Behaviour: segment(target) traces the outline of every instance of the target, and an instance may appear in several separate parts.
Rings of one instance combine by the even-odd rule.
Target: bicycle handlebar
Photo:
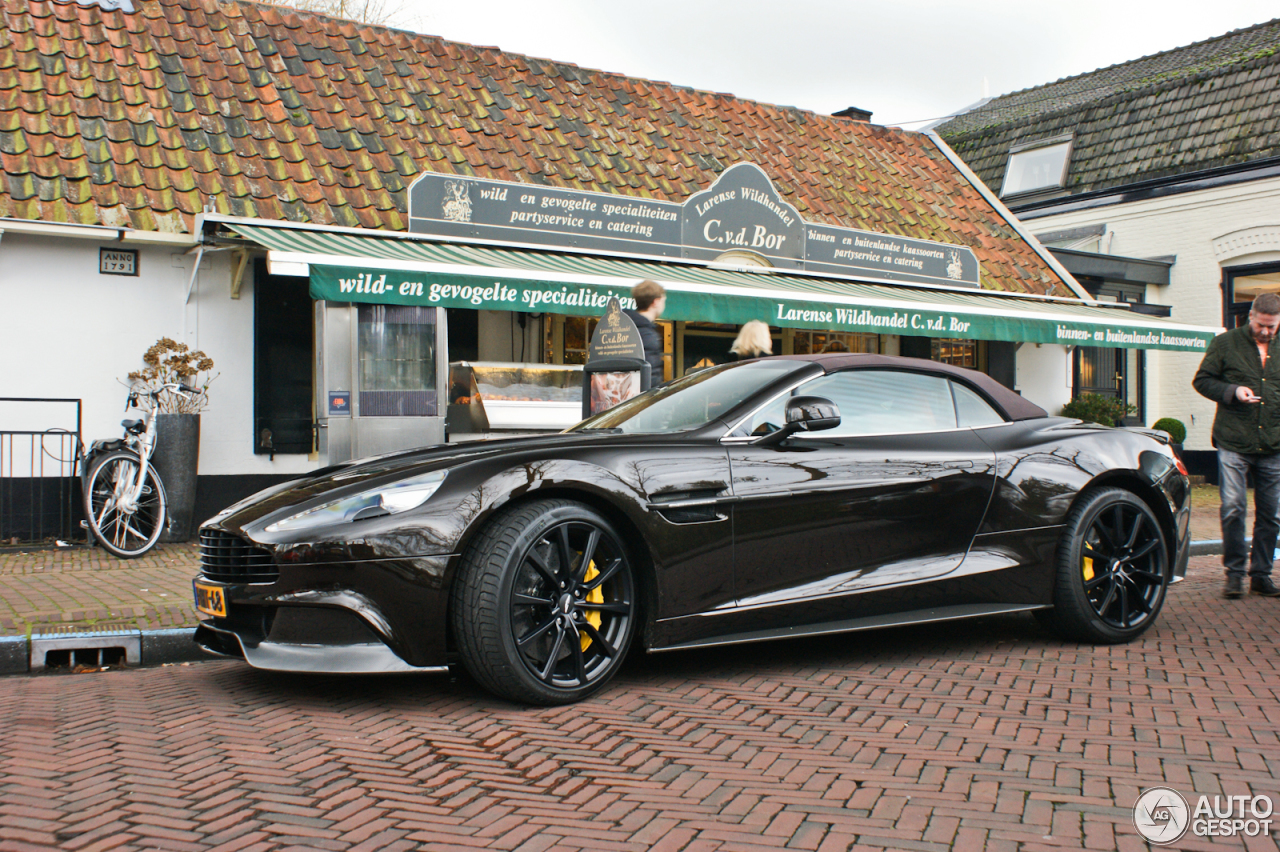
[[[194,396],[200,394],[199,390],[183,384],[175,383],[166,383],[154,390],[131,390],[126,403],[126,410],[134,405],[140,396],[148,396],[154,399],[158,398],[161,394],[167,391],[175,391]]]

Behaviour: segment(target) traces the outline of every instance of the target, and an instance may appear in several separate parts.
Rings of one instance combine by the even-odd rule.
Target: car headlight
[[[319,506],[270,524],[264,529],[268,532],[293,531],[404,512],[417,507],[431,497],[444,481],[448,471],[436,471],[430,473],[384,486]]]

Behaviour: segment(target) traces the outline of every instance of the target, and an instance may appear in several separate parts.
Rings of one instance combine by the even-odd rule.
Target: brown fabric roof
[[[335,19],[239,0],[137,0],[134,14],[47,0],[0,0],[0,158],[4,170],[0,216],[186,232],[199,211],[323,224],[404,230],[408,183],[425,170],[679,201],[708,186],[728,165],[747,160],[762,167],[782,193],[811,221],[971,246],[982,265],[984,288],[1071,296],[1057,275],[1008,227],[926,136],[814,113]]]

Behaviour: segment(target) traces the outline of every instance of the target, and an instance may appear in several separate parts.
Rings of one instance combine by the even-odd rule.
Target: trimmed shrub
[[[1082,394],[1065,405],[1061,412],[1061,416],[1077,418],[1086,422],[1096,423],[1105,426],[1114,427],[1125,416],[1136,411],[1136,407],[1117,398],[1098,394]]]
[[[1161,418],[1154,423],[1151,428],[1157,430],[1161,430],[1169,433],[1172,443],[1177,444],[1182,444],[1186,436],[1186,427],[1180,420],[1173,418]]]

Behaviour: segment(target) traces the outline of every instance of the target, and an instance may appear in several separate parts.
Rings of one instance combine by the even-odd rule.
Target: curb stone
[[[151,666],[174,663],[211,660],[213,658],[193,641],[196,628],[189,627],[141,631],[142,646],[141,650],[142,666]]]
[[[173,663],[204,661],[212,658],[193,641],[195,627],[185,627],[153,630],[122,631],[118,630],[96,632],[88,631],[56,635],[62,644],[75,644],[75,640],[82,640],[87,648],[97,640],[120,637],[124,633],[129,633],[140,642],[140,659],[136,667],[150,667]],[[32,642],[28,636],[0,637],[0,675],[29,674],[32,670],[31,662]],[[44,640],[55,638],[55,634],[40,634],[35,639]]]
[[[10,637],[0,637],[0,675],[23,674],[29,672],[29,651],[28,640],[26,636],[14,636]]]
[[[1222,540],[1200,540],[1191,542],[1190,549],[1190,556],[1213,555],[1220,555],[1223,551],[1223,544]],[[1252,546],[1252,540],[1250,537],[1246,537],[1244,544],[1246,551]],[[1280,548],[1278,548],[1272,557],[1280,561]]]

